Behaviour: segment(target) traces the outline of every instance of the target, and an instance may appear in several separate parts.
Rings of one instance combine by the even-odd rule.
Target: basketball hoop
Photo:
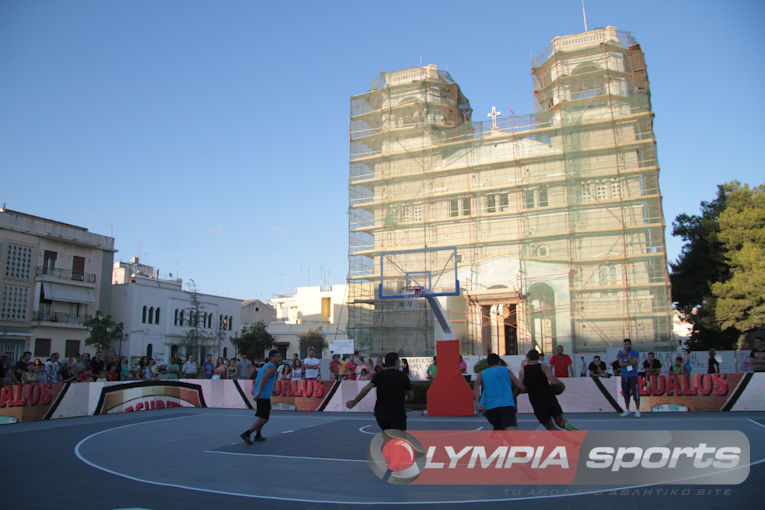
[[[415,310],[417,307],[418,298],[422,297],[424,288],[421,286],[414,285],[410,286],[406,286],[401,289],[404,296],[404,302],[406,310]]]

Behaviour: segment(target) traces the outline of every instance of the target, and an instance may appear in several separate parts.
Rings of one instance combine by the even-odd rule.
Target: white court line
[[[750,422],[761,427],[765,428],[765,425],[762,424],[756,421],[751,419],[746,419]]]
[[[294,432],[294,430],[285,430],[287,431],[283,431],[282,434],[285,434]]]
[[[452,501],[454,500],[430,501],[359,501],[337,500],[322,500],[299,498],[292,498],[225,491],[143,479],[115,471],[96,464],[84,458],[80,452],[80,448],[85,442],[94,437],[114,430],[151,423],[205,415],[197,414],[157,420],[146,421],[109,428],[89,435],[82,439],[74,448],[74,453],[78,459],[93,468],[119,477],[156,486],[176,488],[214,494],[267,500],[319,504],[383,506],[411,505],[415,504],[426,505],[449,505],[458,504],[525,501],[601,494],[624,490],[655,486],[660,484],[645,484],[617,487],[611,487],[567,494],[530,496],[515,498],[488,498]],[[765,458],[749,464],[750,467],[765,462]],[[678,482],[699,477],[691,477],[685,479],[675,480],[670,482]],[[742,468],[736,468],[720,472],[734,471]]]
[[[375,432],[368,432],[363,429],[367,429],[365,428],[372,426],[372,424],[369,424],[359,428],[359,431],[365,434],[373,435],[377,435],[376,434]]]
[[[258,457],[264,457],[285,459],[310,460],[344,462],[356,462],[367,463],[367,460],[334,458],[317,457],[303,456],[293,456],[270,454],[255,454],[236,452],[214,451],[208,450],[204,450],[204,453],[232,455]]]

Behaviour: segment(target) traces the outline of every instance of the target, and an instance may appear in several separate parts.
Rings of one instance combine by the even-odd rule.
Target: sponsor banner
[[[107,385],[102,386],[99,399],[93,414],[107,414],[125,412],[131,412],[178,407],[206,407],[201,386],[183,381],[142,381],[130,383]]]
[[[746,388],[752,375],[738,373],[736,374],[718,374],[664,375],[638,378],[641,411],[657,412],[666,411],[729,411]],[[620,391],[619,405],[623,405],[623,398]]]
[[[272,409],[304,411],[323,411],[325,406],[331,399],[340,383],[336,381],[302,380],[276,380],[274,384],[271,399]],[[247,388],[246,392],[247,398],[253,408],[256,407],[254,397],[254,380],[245,382],[239,381],[240,385]]]
[[[368,463],[374,474],[392,484],[431,485],[587,485],[602,486],[642,484],[708,484],[723,485],[740,484],[748,478],[750,466],[749,442],[745,434],[738,431],[571,431],[409,431],[387,430],[374,436],[368,450]]]
[[[0,414],[6,423],[43,420],[47,419],[58,403],[59,399],[66,391],[68,384],[61,383],[57,384],[42,384],[8,385],[0,388]]]

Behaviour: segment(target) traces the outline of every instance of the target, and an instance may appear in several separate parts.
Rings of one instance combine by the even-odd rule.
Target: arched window
[[[147,306],[143,306],[142,313],[142,323],[146,323],[147,315]]]
[[[153,323],[154,311],[154,307],[150,307],[149,309],[148,318],[148,323],[151,324]]]
[[[184,312],[185,311],[181,310],[179,316],[179,325],[182,326],[184,325]]]
[[[158,306],[155,311],[155,321],[154,319],[155,324],[159,324],[160,318],[160,309]]]
[[[229,316],[228,321],[228,329],[231,330],[232,330],[233,322],[233,316]]]
[[[178,324],[179,313],[178,309],[175,309],[174,314],[174,325],[177,326]]]

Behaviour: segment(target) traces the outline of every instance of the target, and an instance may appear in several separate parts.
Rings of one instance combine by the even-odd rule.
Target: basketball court
[[[156,411],[21,423],[0,427],[0,446],[5,460],[2,479],[4,506],[23,508],[67,508],[90,509],[145,508],[150,509],[244,507],[271,508],[329,508],[336,505],[367,507],[426,505],[455,508],[505,508],[513,503],[528,508],[548,508],[553,504],[572,509],[651,506],[657,510],[681,506],[708,509],[742,505],[760,507],[765,495],[765,446],[761,439],[765,430],[765,413],[652,413],[639,419],[619,417],[615,414],[570,414],[570,421],[585,430],[740,430],[746,434],[752,447],[749,479],[739,486],[699,486],[676,484],[656,486],[598,487],[542,486],[398,486],[388,484],[373,474],[365,460],[370,440],[379,430],[372,414],[274,412],[263,433],[269,440],[248,447],[238,436],[254,419],[251,411],[240,410],[176,408]],[[428,417],[411,411],[408,422],[409,430],[487,430],[484,417]],[[533,415],[519,415],[520,430],[541,429]]]

